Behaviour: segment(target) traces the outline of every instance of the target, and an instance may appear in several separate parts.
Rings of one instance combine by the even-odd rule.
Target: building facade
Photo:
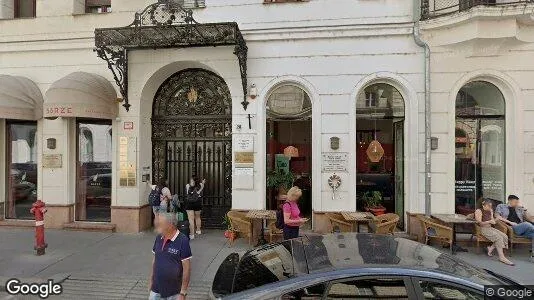
[[[326,212],[363,210],[377,194],[386,210],[403,216],[408,212],[464,213],[472,210],[481,196],[503,201],[506,192],[520,195],[527,206],[534,205],[534,170],[527,162],[534,157],[534,131],[529,116],[534,107],[529,102],[532,48],[532,4],[453,6],[442,8],[436,2],[396,1],[322,0],[295,1],[233,0],[215,1],[160,1],[0,0],[0,211],[1,224],[14,225],[27,223],[29,206],[37,198],[44,199],[49,209],[46,220],[47,227],[98,227],[133,233],[149,228],[151,212],[146,199],[152,184],[163,181],[182,199],[191,176],[207,180],[203,201],[203,216],[206,226],[219,227],[227,210],[275,209],[288,182],[298,185],[305,191],[300,204],[318,232],[328,230]]]

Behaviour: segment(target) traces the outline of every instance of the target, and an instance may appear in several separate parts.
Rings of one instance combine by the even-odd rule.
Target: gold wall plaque
[[[136,137],[119,137],[119,185],[123,187],[132,187],[136,186],[136,156],[135,152],[136,144]]]
[[[62,154],[43,154],[42,159],[42,164],[43,168],[62,168]]]
[[[254,163],[254,152],[235,152],[235,163]]]

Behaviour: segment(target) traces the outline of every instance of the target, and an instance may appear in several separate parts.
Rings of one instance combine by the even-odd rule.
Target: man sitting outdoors
[[[528,213],[526,209],[520,205],[518,196],[513,195],[508,195],[508,204],[499,204],[496,208],[495,212],[497,219],[502,221],[506,223],[511,226],[515,234],[522,237],[533,239],[533,251],[534,249],[534,225],[531,223],[534,222],[534,216]],[[532,261],[534,258],[534,252],[532,252],[531,259]]]

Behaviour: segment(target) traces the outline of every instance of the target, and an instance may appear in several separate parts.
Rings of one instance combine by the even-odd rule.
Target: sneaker
[[[201,230],[197,230],[196,233],[197,235],[201,235],[202,234]]]
[[[195,239],[195,235],[194,234],[190,234],[192,235],[189,235],[190,240],[191,240]]]

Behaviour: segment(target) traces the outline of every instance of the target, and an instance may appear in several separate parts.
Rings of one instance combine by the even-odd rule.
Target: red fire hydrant
[[[48,211],[45,207],[45,203],[41,200],[37,200],[32,206],[30,213],[34,214],[36,225],[35,229],[36,233],[35,237],[36,241],[34,249],[37,251],[36,255],[45,255],[45,249],[47,248],[47,244],[45,243],[44,230],[44,214]]]

